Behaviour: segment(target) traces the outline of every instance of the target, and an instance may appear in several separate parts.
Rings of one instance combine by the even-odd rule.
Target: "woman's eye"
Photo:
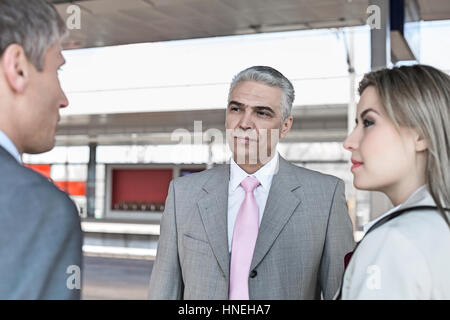
[[[374,121],[368,120],[369,119],[364,119],[363,121],[363,125],[364,127],[368,127],[374,124]]]

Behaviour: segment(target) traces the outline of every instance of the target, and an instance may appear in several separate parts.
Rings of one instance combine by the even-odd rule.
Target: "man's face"
[[[22,109],[22,113],[25,121],[25,125],[22,129],[22,142],[23,152],[32,154],[45,152],[51,150],[55,144],[55,134],[60,117],[58,109],[66,107],[69,103],[66,96],[62,90],[58,77],[58,69],[65,63],[59,43],[55,43],[48,50],[46,54],[42,71],[39,71],[30,63],[29,81],[26,90],[26,102]]]
[[[285,137],[289,131],[292,124],[292,117],[282,120],[281,100],[282,96],[282,92],[280,88],[273,87],[260,83],[252,81],[245,81],[239,83],[235,86],[230,94],[226,116],[227,139],[234,158],[237,164],[265,164],[270,160],[276,151],[276,146],[279,139]]]

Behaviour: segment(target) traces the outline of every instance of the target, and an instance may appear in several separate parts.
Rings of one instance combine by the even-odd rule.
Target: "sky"
[[[349,42],[353,33],[354,62],[358,80],[370,67],[370,29],[366,26],[342,29],[338,35],[338,29],[326,29],[211,38],[138,44],[63,51],[67,62],[60,74],[60,80],[70,102],[69,107],[61,111],[62,115],[128,112],[166,111],[225,108],[229,84],[233,76],[240,71],[252,65],[269,65],[280,71],[293,82],[297,94],[293,105],[346,104],[349,100],[350,90],[349,86],[344,38]],[[450,21],[421,22],[420,62],[450,71]]]

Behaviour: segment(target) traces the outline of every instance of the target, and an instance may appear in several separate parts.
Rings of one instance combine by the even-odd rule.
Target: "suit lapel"
[[[229,174],[229,165],[225,165],[218,168],[219,172],[212,175],[210,179],[204,184],[203,189],[206,195],[197,203],[202,221],[207,234],[208,239],[216,258],[221,268],[227,279],[229,278],[229,257],[227,227],[228,194]]]
[[[1,157],[9,160],[9,161],[13,161],[19,165],[21,165],[14,156],[7,151],[4,147],[0,145],[0,155]]]
[[[251,266],[251,270],[255,268],[262,260],[295,210],[301,201],[295,190],[301,186],[296,178],[296,172],[290,168],[290,164],[280,156],[279,168],[278,172],[273,178],[272,183],[260,227]]]

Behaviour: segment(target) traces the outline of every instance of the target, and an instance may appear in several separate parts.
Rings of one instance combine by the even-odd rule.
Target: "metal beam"
[[[87,187],[86,193],[87,203],[87,217],[95,217],[95,201],[96,179],[96,151],[97,143],[89,143],[89,160],[88,164]]]
[[[368,21],[371,29],[371,69],[376,70],[387,67],[391,64],[390,30],[390,0],[370,0],[368,9],[369,17]]]

